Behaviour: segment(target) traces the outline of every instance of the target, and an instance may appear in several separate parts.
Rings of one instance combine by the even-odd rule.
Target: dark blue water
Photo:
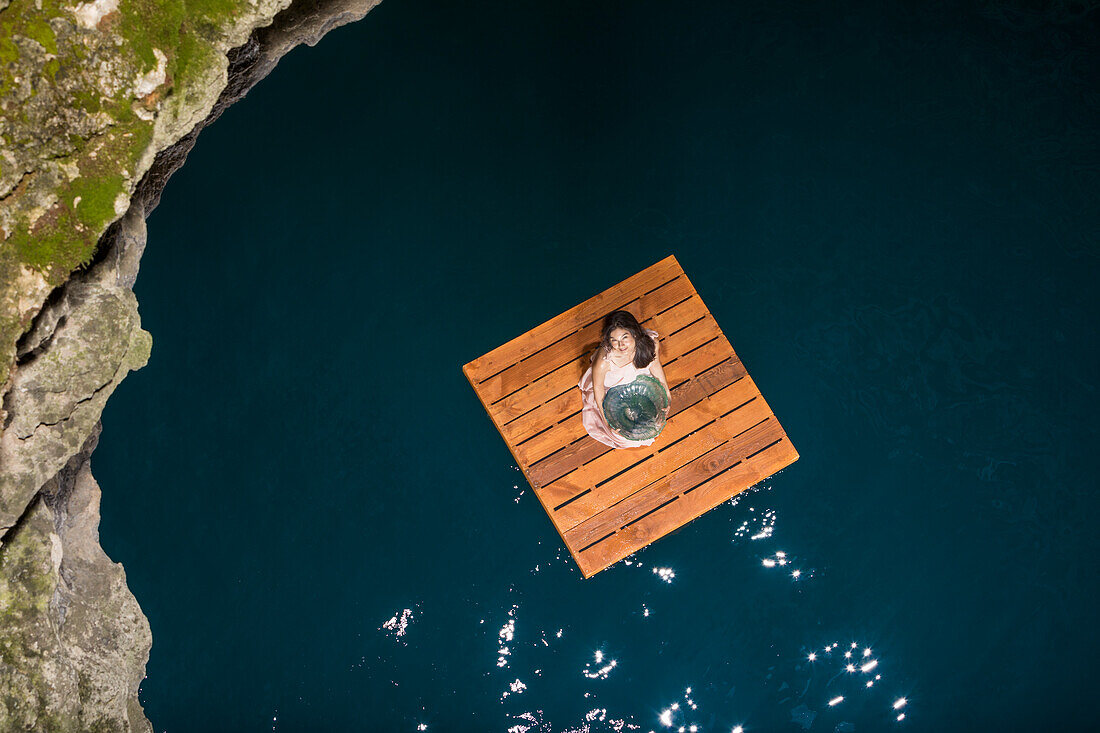
[[[1097,299],[1100,84],[1098,11],[1070,3],[1028,13],[1000,4],[880,3],[845,11],[807,3],[439,3],[387,0],[363,21],[298,50],[206,133],[153,214],[137,292],[153,358],[111,398],[92,468],[104,488],[102,538],[149,617],[155,639],[141,698],[158,731],[427,731],[702,730],[1025,730],[1090,727],[1097,653]],[[678,258],[802,455],[791,468],[591,580],[583,581],[461,372],[461,365],[670,254]]]

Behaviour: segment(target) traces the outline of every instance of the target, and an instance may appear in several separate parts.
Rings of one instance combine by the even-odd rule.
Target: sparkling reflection
[[[881,672],[883,663],[881,655],[875,655],[871,646],[852,642],[839,654],[839,642],[833,641],[811,651],[804,647],[802,651],[805,661],[795,665],[794,671],[804,676],[802,680],[793,679],[783,680],[781,690],[801,690],[800,693],[787,694],[780,700],[802,703],[791,710],[792,721],[809,730],[816,714],[813,708],[815,697],[819,711],[841,705],[851,713],[862,714],[862,710],[878,707],[893,720],[909,701],[904,697],[883,698],[881,692],[884,676]],[[850,730],[853,724],[841,721],[836,729]]]
[[[667,729],[675,726],[677,731],[683,731],[687,733],[700,730],[699,723],[687,717],[690,713],[697,710],[698,706],[692,696],[692,687],[686,687],[683,696],[684,703],[683,707],[679,702],[675,702],[664,709],[658,714],[658,722]]]
[[[670,584],[675,577],[675,572],[670,568],[658,568],[656,567],[652,569],[654,574],[658,575],[660,579]]]
[[[405,608],[399,614],[395,613],[393,617],[383,623],[379,628],[388,632],[391,637],[397,639],[405,635],[414,615],[411,609]],[[406,644],[406,642],[401,643]]]
[[[515,694],[521,694],[527,687],[522,681],[517,678],[512,682],[509,683],[509,689],[502,693],[501,700],[502,701],[510,695]]]
[[[583,671],[584,676],[590,679],[606,679],[611,671],[617,666],[617,661],[612,659],[604,665],[604,656],[602,650],[597,650],[594,654],[594,662],[587,662]],[[603,665],[598,668],[594,669],[592,664]]]
[[[749,504],[746,517],[739,524],[734,533],[734,542],[744,538],[754,541],[766,539],[773,535],[776,522],[776,510],[763,508],[756,505],[764,493],[771,491],[771,485],[766,483],[751,488],[736,495],[729,500],[729,506],[736,507],[743,503]]]
[[[790,579],[797,581],[813,576],[813,569],[804,569],[804,561],[787,553],[786,551],[780,550],[775,552],[772,556],[762,558],[761,561],[762,566],[769,569],[776,568],[783,568],[789,572]]]
[[[508,612],[509,619],[502,626],[498,634],[497,668],[502,668],[508,666],[508,658],[511,654],[509,643],[513,640],[515,632],[515,614],[518,607],[514,604]]]
[[[746,696],[740,678],[736,697],[728,680],[710,678],[694,687],[681,687],[682,697],[662,706],[660,700],[639,701],[642,710],[614,710],[610,695],[621,696],[621,685],[633,685],[632,672],[614,675],[619,663],[609,650],[625,642],[621,636],[600,642],[600,648],[575,643],[589,634],[587,628],[571,626],[571,639],[563,641],[564,630],[553,626],[577,623],[573,617],[542,618],[525,608],[523,630],[518,625],[518,603],[503,605],[482,620],[484,636],[496,641],[496,668],[506,669],[495,682],[500,701],[510,733],[603,733],[607,731],[728,731],[734,733],[775,728],[778,716],[789,715],[796,728],[846,731],[855,729],[838,715],[859,722],[871,710],[878,710],[880,728],[908,718],[908,702],[897,689],[888,655],[877,654],[866,638],[831,639],[800,650],[774,648],[773,667],[765,660],[748,660],[750,674]],[[814,572],[802,558],[775,540],[775,512],[756,506],[741,507],[750,515],[738,535],[759,543],[747,559],[760,562],[762,567],[795,582],[811,578]],[[678,620],[676,614],[661,605],[670,593],[692,592],[693,575],[689,570],[686,587],[659,591],[633,577],[635,597],[625,599],[623,624],[645,624],[644,633],[659,634],[666,619]],[[533,573],[523,577],[546,590],[562,581],[559,564],[551,551],[525,565]],[[548,720],[544,711],[527,707],[551,690],[558,693],[569,689],[568,677],[578,688],[568,694],[574,706],[563,708],[566,719]],[[673,586],[677,573],[672,567],[639,563],[635,556],[621,562],[666,585]],[[410,608],[383,624],[393,637],[403,636],[414,615]],[[759,699],[766,689],[773,706],[758,707],[754,718],[745,718],[740,701]],[[510,586],[508,601],[531,597],[526,588]],[[628,656],[635,667],[646,660]],[[632,634],[644,629],[640,626],[624,631]],[[797,588],[798,597],[810,589]],[[744,559],[745,552],[730,550]],[[576,678],[577,663],[583,677]],[[610,636],[617,637],[613,623]]]

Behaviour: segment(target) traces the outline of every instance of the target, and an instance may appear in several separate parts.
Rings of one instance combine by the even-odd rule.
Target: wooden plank
[[[562,445],[585,435],[583,421],[569,419],[575,414],[579,415],[582,407],[579,390],[575,381],[567,394],[576,393],[576,400],[570,403],[576,406],[573,412],[555,421],[543,421],[544,413],[531,417],[531,423],[518,427],[515,432],[528,436],[514,442],[532,464],[541,459]],[[708,313],[703,319],[690,326],[679,331],[667,339],[661,339],[662,349],[674,354],[693,349],[720,334],[717,325]],[[707,360],[719,360],[714,354],[722,348],[716,343],[710,351],[699,350],[685,363],[676,363],[680,360],[674,357],[666,371],[670,387],[683,382],[693,367],[698,370],[712,366]]]
[[[477,384],[565,336],[601,318],[611,311],[624,308],[638,297],[683,273],[674,256],[670,255],[659,262],[576,306],[467,364],[464,368],[471,382]]]
[[[601,319],[551,344],[546,344],[544,348],[481,382],[478,389],[491,403],[501,399],[575,359],[578,354],[592,351],[598,343],[602,324]],[[645,322],[652,319],[655,314],[668,310],[682,301],[693,299],[697,301],[694,290],[685,277],[679,277],[674,280],[643,296],[631,304],[630,310],[646,327],[654,328]]]
[[[668,338],[668,351],[673,354],[687,352],[684,356],[673,359],[664,367],[669,386],[673,387],[708,369],[727,358],[732,352],[713,319],[709,316],[695,326],[689,327]],[[530,465],[553,453],[561,446],[588,434],[581,420],[566,420],[550,426],[516,445],[517,454]]]
[[[589,438],[586,433],[584,437],[531,466],[529,473],[535,487],[545,486],[580,466],[614,449]],[[746,371],[740,361],[729,359],[689,381],[673,387],[671,391],[672,398],[670,418],[745,375]]]
[[[690,370],[703,371],[724,358],[720,353],[720,336],[700,348],[695,348],[698,341],[703,341],[707,335],[704,330],[692,328],[681,331],[668,339],[669,352],[676,353],[688,348],[694,349],[686,360],[674,359],[664,371],[665,378],[669,379],[669,386],[680,384],[696,374]],[[570,419],[544,428],[529,438],[519,441],[515,448],[527,463],[534,463],[548,456],[561,446],[587,435],[582,421]],[[707,317],[703,324],[708,321],[717,330],[714,319]]]
[[[733,351],[725,337],[719,332],[718,336],[695,347],[690,351],[671,361],[665,370],[670,386],[686,380],[733,356]]]
[[[566,531],[667,475],[671,474],[695,458],[728,441],[735,435],[770,416],[771,412],[753,385],[747,385],[752,391],[733,398],[737,406],[749,400],[747,404],[719,419],[717,414],[731,409],[713,400],[707,400],[683,415],[695,423],[707,421],[667,450],[655,451],[650,459],[626,469],[624,473],[613,472],[599,485],[591,484],[592,490],[550,515],[562,531]],[[556,486],[573,478],[571,473],[551,486]],[[689,448],[695,452],[688,454],[686,460],[681,460],[683,451]],[[577,496],[576,486],[569,486]],[[734,388],[749,380],[745,378]],[[713,414],[712,423],[706,418]]]
[[[626,498],[644,489],[660,478],[672,473],[725,442],[728,438],[715,420],[690,433],[664,451],[648,456],[605,484],[580,494],[578,498],[550,515],[560,532],[564,533]]]
[[[651,459],[635,465],[572,502],[551,515],[563,532],[572,528],[651,485],[656,481],[675,472],[691,461],[728,441],[736,434],[733,423],[749,421],[747,428],[765,419],[770,414],[762,400],[754,399],[731,415],[708,423],[667,448],[659,452]]]
[[[579,420],[583,405],[582,396],[579,388],[574,388],[533,409],[528,413],[502,426],[500,431],[510,442],[518,444],[549,427],[563,420],[575,417]]]
[[[718,325],[708,313],[705,317],[679,330],[674,334],[668,337],[669,347],[666,352],[662,341],[662,350],[666,355],[662,360],[662,366],[665,370],[667,375],[670,368],[680,374],[680,367],[676,366],[679,361],[686,358],[690,358],[692,353],[709,342],[719,343],[716,347],[722,352],[721,359],[727,358],[732,354],[732,350],[725,341]]]
[[[646,327],[658,331],[662,341],[674,333],[696,321],[709,315],[708,311],[697,294],[691,298],[678,304],[647,319],[641,324]]]
[[[503,425],[529,412],[535,407],[551,400],[575,387],[590,363],[590,354],[577,354],[572,361],[510,395],[486,407],[495,423]]]
[[[782,441],[766,449],[751,461],[739,464],[685,495],[677,495],[674,501],[622,529],[609,538],[583,551],[571,551],[586,578],[629,556],[673,530],[682,526],[788,466],[798,459],[798,454],[789,440],[785,437]]]
[[[530,409],[522,415],[505,422],[500,429],[505,438],[515,444],[523,441],[551,425],[580,413],[582,406],[581,394],[577,385],[578,380],[570,380],[565,392]],[[646,327],[655,330],[660,334],[661,350],[667,351],[667,335],[686,327],[698,320],[710,317],[697,296],[692,298],[641,324]]]
[[[590,366],[592,352],[597,345],[594,340],[583,349],[578,351],[576,356],[566,364],[548,371],[545,375],[516,391],[503,397],[488,408],[498,424],[507,424],[516,418],[528,413],[534,408],[576,387],[586,369]],[[642,326],[658,331],[662,350],[665,349],[665,333],[660,327],[666,325],[676,330],[691,321],[680,322],[674,318],[689,316],[693,313],[707,315],[705,309],[695,295],[689,302],[696,301],[698,307],[692,311],[679,311],[665,323],[663,317],[643,320]]]
[[[647,487],[562,534],[572,547],[582,548],[611,532],[615,532],[676,496],[704,482],[713,476],[745,461],[746,457],[783,437],[782,429],[774,418],[766,418],[763,422],[727,442],[719,448],[699,457],[683,468],[658,480],[655,484]]]
[[[718,418],[733,406],[738,405],[759,394],[756,385],[746,376],[733,384],[700,401],[690,410],[681,410],[671,415],[659,439],[650,445],[633,450],[611,450],[537,489],[552,505],[557,506],[573,498],[583,491],[594,489],[597,484],[622,471],[649,456],[655,455],[665,447]]]
[[[664,440],[655,441],[652,445],[629,450],[614,450],[609,448],[599,455],[567,472],[562,476],[536,489],[536,493],[545,499],[547,504],[553,506],[557,512],[565,502],[575,501],[582,493],[595,491],[599,483],[657,454],[661,447],[681,439],[702,427],[707,423],[718,418],[717,405],[709,407],[705,400],[695,405],[694,409],[682,411],[670,417],[661,436]]]

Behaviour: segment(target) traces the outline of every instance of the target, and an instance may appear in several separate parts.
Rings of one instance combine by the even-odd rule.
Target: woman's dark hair
[[[620,328],[629,331],[636,341],[636,349],[633,362],[635,367],[639,369],[645,368],[655,357],[656,347],[652,338],[643,328],[631,312],[623,310],[617,310],[607,315],[604,319],[601,334],[601,344],[607,351],[611,351],[610,336],[612,331]]]

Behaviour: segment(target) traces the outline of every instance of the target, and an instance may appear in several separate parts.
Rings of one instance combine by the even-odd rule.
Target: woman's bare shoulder
[[[593,372],[607,370],[607,364],[605,360],[606,355],[604,347],[600,344],[597,348],[593,358]]]

